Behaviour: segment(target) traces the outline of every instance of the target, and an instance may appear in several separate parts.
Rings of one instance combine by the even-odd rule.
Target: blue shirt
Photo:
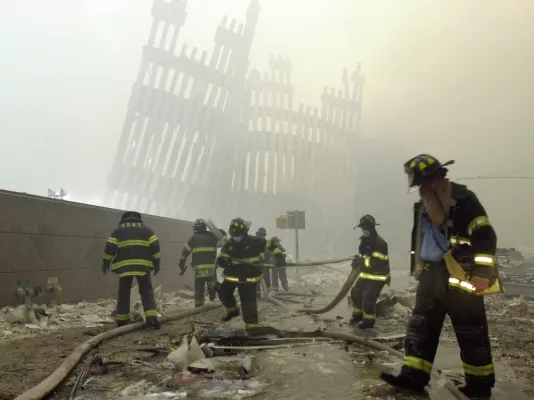
[[[433,227],[428,213],[425,211],[422,216],[421,224],[422,242],[420,257],[425,261],[436,262],[443,260],[444,256],[448,249],[448,244],[446,236],[442,229]]]

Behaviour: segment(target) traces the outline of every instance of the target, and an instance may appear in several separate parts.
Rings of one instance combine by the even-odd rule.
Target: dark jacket
[[[206,231],[202,232],[195,232],[186,243],[182,251],[180,259],[180,265],[184,265],[188,256],[192,253],[192,266],[194,270],[198,270],[213,269],[215,265],[215,261],[217,256],[217,238],[211,231]]]
[[[278,242],[274,242],[269,239],[250,235],[246,235],[241,242],[234,242],[231,237],[223,246],[221,250],[220,257],[230,257],[234,259],[231,266],[225,268],[223,275],[226,280],[244,283],[248,282],[251,283],[260,281],[262,277],[262,272],[260,268],[241,263],[240,261],[246,261],[250,263],[259,264],[260,260],[261,254],[268,250],[272,251],[273,256],[278,266],[285,266],[285,250]]]
[[[462,265],[466,265],[466,260],[470,260],[468,269],[472,277],[478,277],[492,280],[498,276],[495,267],[495,256],[497,241],[496,234],[488,219],[487,213],[475,194],[463,185],[452,183],[452,196],[454,203],[449,212],[446,235],[449,243],[449,249],[453,249],[452,254]],[[424,207],[422,201],[414,204],[414,226],[412,230],[412,249],[411,270],[413,274],[415,266],[415,247],[417,236],[421,234],[417,228],[419,207]]]
[[[111,265],[111,270],[116,273],[121,277],[126,276],[143,276],[150,272],[155,265],[159,266],[160,260],[160,246],[158,238],[150,228],[144,224],[141,219],[134,217],[129,217],[121,220],[120,224],[111,234],[106,243],[103,260],[105,266]]]
[[[384,239],[375,232],[368,237],[362,237],[359,247],[359,252],[356,256],[355,260],[361,268],[361,273],[360,278],[375,280],[384,280],[390,276],[390,271],[388,250],[388,246]]]

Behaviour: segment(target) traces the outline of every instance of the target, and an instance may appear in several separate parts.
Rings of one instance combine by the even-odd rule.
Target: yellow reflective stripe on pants
[[[474,261],[475,263],[479,265],[483,265],[487,266],[494,267],[495,263],[495,260],[493,255],[489,254],[475,254]]]
[[[378,281],[387,281],[387,280],[390,275],[391,274],[383,275],[378,275],[361,272],[359,276],[359,278],[364,279],[366,279]]]
[[[463,362],[464,373],[467,374],[474,376],[487,376],[491,375],[495,373],[494,364],[490,364],[483,366],[475,366],[464,363]]]
[[[246,323],[245,326],[246,329],[258,327],[259,325],[256,323]]]
[[[259,275],[261,276],[255,277],[243,278],[241,279],[237,277],[228,276],[224,276],[224,278],[226,281],[238,283],[255,283],[260,282],[263,276],[264,275]]]
[[[372,253],[372,256],[379,259],[383,260],[387,260],[389,259],[388,255],[378,252],[377,253],[376,251]]]
[[[150,268],[154,267],[152,261],[148,260],[140,259],[128,259],[130,260],[120,261],[122,262],[113,263],[111,270],[112,269],[113,270],[126,266],[145,266]]]
[[[193,253],[204,252],[216,252],[217,248],[215,247],[197,247],[192,250]]]
[[[130,314],[117,314],[116,316],[116,320],[119,321],[129,321],[130,319]]]
[[[359,308],[354,307],[352,311],[353,316],[355,314],[362,314],[362,310],[363,309]]]
[[[157,317],[158,315],[157,310],[145,310],[144,315],[145,313],[145,317]]]
[[[132,276],[144,276],[149,272],[145,271],[130,271],[132,272],[127,272],[119,274],[119,277]]]
[[[232,313],[238,311],[238,307],[232,307],[230,308],[226,308],[226,312],[228,313]]]
[[[363,318],[368,320],[372,320],[376,319],[376,315],[372,314],[369,314],[363,313]]]
[[[432,369],[432,363],[421,358],[410,356],[405,356],[404,358],[403,365],[409,367],[425,372],[429,374],[431,373]]]
[[[149,247],[149,245],[150,245],[148,240],[125,240],[123,241],[119,241],[117,244],[118,248],[122,248],[132,246],[136,246]]]
[[[197,270],[206,269],[214,268],[214,264],[198,264],[193,266],[193,270]]]
[[[480,216],[475,218],[468,224],[467,231],[468,235],[471,236],[474,232],[480,228],[485,226],[490,225],[489,221],[487,216]]]

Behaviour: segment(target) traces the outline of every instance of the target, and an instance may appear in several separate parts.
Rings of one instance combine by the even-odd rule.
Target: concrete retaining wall
[[[101,271],[102,258],[105,243],[109,235],[119,221],[122,211],[13,192],[0,191],[0,305],[20,304],[22,300],[14,296],[18,280],[29,279],[32,286],[40,286],[46,291],[48,279],[57,277],[63,289],[61,302],[75,302],[106,297],[116,297],[118,279],[112,272],[104,276]],[[193,279],[190,268],[183,278],[178,275],[179,270],[176,266],[185,242],[192,233],[191,222],[182,221],[146,215],[144,219],[145,223],[153,229],[161,241],[162,267],[160,273],[153,279],[154,287],[162,283],[164,291],[171,291],[193,283]]]

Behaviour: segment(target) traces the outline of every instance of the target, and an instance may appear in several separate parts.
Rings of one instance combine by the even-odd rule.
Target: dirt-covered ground
[[[0,315],[0,400],[12,399],[40,382],[58,367],[66,356],[77,346],[100,332],[114,327],[111,316],[115,303],[112,299],[99,302],[64,306],[63,310],[53,307],[44,308],[46,323],[41,326],[17,323],[11,316],[13,309],[4,309]],[[530,333],[534,327],[534,303],[493,298],[487,298],[487,306],[493,350],[495,360],[511,366],[525,392],[534,397],[534,338]],[[165,349],[174,348],[180,344],[183,335],[201,326],[218,326],[223,310],[219,308],[199,315],[164,325],[160,331],[143,330],[119,337],[103,344],[99,350],[115,362],[136,360],[143,364],[143,357],[151,357],[150,353],[143,353],[140,349]],[[322,274],[313,274],[300,278],[299,282],[289,281],[296,290],[322,292],[325,296],[320,296],[313,302],[323,304],[330,300],[332,288],[339,288],[344,279],[344,273],[336,274],[330,271],[327,281]],[[374,335],[403,334],[410,309],[404,305],[397,305],[389,311],[388,316],[379,320]],[[297,328],[308,331],[323,327],[333,328],[346,326],[349,308],[343,305],[333,313],[316,318],[309,318]],[[160,301],[160,308],[165,312],[191,308],[193,304],[190,291],[165,295]],[[272,305],[261,303],[260,313],[268,320],[262,321],[287,330],[294,319],[278,316]],[[454,334],[448,320],[443,335],[454,342]],[[62,393],[68,392],[75,378],[75,373],[65,384]]]

